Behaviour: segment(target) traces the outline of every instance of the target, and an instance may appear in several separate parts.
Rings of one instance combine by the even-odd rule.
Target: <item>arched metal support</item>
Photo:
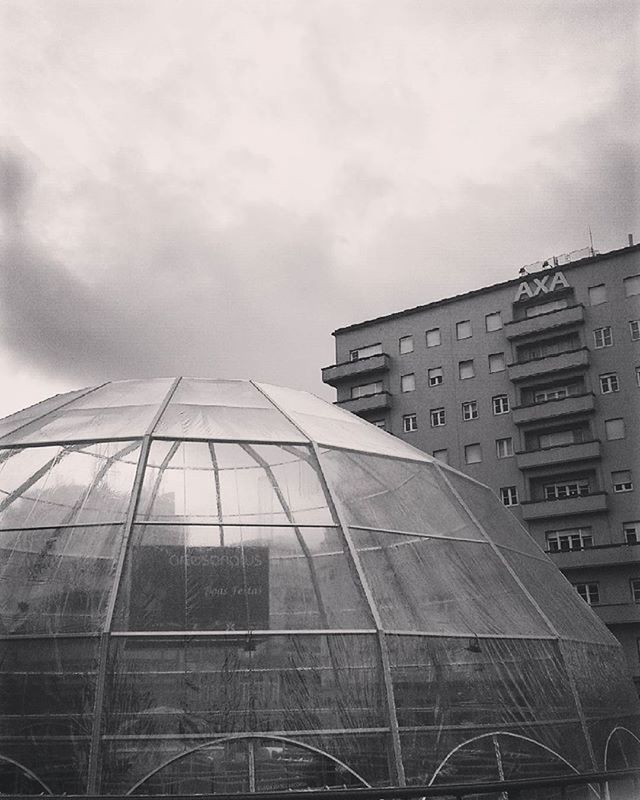
[[[29,778],[33,780],[43,788],[47,794],[52,795],[53,793],[49,786],[43,781],[32,771],[17,761],[7,756],[0,754],[0,762],[8,763],[16,767],[21,771]]]

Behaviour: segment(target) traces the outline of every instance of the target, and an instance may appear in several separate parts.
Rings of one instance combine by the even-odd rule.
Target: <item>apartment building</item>
[[[600,255],[589,249],[531,265],[511,280],[335,330],[336,363],[322,370],[323,381],[336,388],[338,404],[492,487],[571,582],[622,643],[635,681],[640,689],[640,245],[633,245]]]

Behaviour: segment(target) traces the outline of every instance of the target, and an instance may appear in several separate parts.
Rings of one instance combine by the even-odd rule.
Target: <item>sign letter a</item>
[[[552,291],[560,287],[565,288],[570,288],[567,280],[562,272],[557,272],[553,277],[551,284],[549,288],[551,292]]]
[[[525,295],[530,298],[534,295],[533,294],[527,282],[521,282],[515,296],[514,302],[517,302]]]

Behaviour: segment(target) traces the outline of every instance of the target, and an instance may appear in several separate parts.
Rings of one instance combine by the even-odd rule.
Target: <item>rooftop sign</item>
[[[559,271],[552,274],[544,275],[540,278],[536,277],[529,281],[524,281],[520,283],[515,295],[514,302],[517,302],[525,298],[530,299],[542,294],[548,294],[560,288],[569,288],[570,285],[562,272]]]

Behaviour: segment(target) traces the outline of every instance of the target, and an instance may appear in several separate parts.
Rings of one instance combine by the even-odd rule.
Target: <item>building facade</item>
[[[636,683],[640,687],[640,245],[632,245],[606,254],[579,253],[532,265],[516,279],[335,330],[336,364],[323,369],[323,381],[337,389],[336,403],[486,484],[496,492],[620,640]]]

